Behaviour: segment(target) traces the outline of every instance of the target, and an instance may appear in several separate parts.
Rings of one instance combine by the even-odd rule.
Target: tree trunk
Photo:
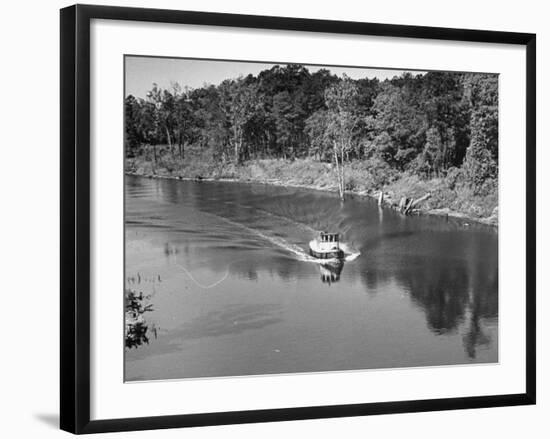
[[[336,165],[337,180],[338,188],[339,193],[341,200],[344,200],[344,195],[345,187],[344,182],[343,161],[342,162],[340,167],[340,165],[338,155],[338,149],[335,144],[334,149],[334,157]]]
[[[422,202],[430,198],[432,194],[428,193],[423,196],[415,200],[411,203],[410,209],[413,209]]]
[[[407,205],[403,208],[399,210],[406,215],[410,213],[414,208],[422,202],[430,198],[432,194],[428,193],[423,196],[417,199],[416,200],[412,198],[410,199],[405,199],[408,200],[404,203]],[[400,209],[402,205],[402,203],[401,202],[400,205]],[[402,201],[403,203],[403,198]]]
[[[404,210],[404,214],[407,215],[410,211],[412,209],[412,205],[414,201],[415,200],[411,198],[407,204],[407,205]]]
[[[184,155],[183,142],[181,132],[180,133],[178,137],[178,144],[179,156],[182,161],[184,159]]]
[[[341,199],[344,200],[344,195],[346,187],[345,178],[344,156],[345,153],[344,144],[342,141],[341,146],[340,156],[341,160],[341,182],[342,188],[341,195]]]
[[[340,192],[340,177],[338,160],[336,147],[335,145],[333,151],[335,166],[336,164],[336,170],[337,184],[339,192]]]
[[[240,145],[239,144],[239,139],[238,130],[235,126],[234,131],[234,160],[237,165],[239,162],[239,149]]]
[[[173,153],[172,144],[170,133],[168,129],[168,127],[165,127],[169,147],[169,151],[170,149],[171,153]]]

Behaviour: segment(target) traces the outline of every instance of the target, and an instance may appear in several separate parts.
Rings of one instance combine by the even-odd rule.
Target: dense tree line
[[[183,89],[176,84],[169,90],[160,89],[155,83],[144,99],[128,95],[125,101],[125,144],[127,157],[140,154],[145,147],[153,150],[153,160],[157,160],[157,147],[162,144],[175,157],[185,160],[186,148],[191,147],[209,151],[213,160],[239,164],[251,159],[264,158],[310,158],[334,163],[338,171],[338,185],[342,193],[345,188],[345,163],[355,160],[361,160],[388,172],[409,172],[425,178],[462,178],[478,193],[495,186],[498,170],[498,76],[489,74],[431,72],[421,75],[403,74],[390,80],[338,78],[325,68],[312,73],[302,65],[272,66],[258,74],[227,80],[216,86],[210,85],[195,89]]]

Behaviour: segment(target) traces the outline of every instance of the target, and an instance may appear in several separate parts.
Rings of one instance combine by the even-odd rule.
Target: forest
[[[217,85],[206,85],[196,89],[183,88],[174,82],[168,90],[153,84],[145,99],[128,95],[125,99],[125,139],[126,171],[134,174],[188,178],[222,178],[280,184],[296,185],[337,191],[343,200],[348,193],[375,194],[382,191],[393,204],[402,197],[429,196],[423,208],[429,210],[445,209],[475,218],[496,217],[498,200],[498,74],[431,72],[419,74],[405,73],[386,80],[338,77],[325,68],[312,72],[302,65],[291,64],[282,66],[277,65],[256,75],[227,79]]]

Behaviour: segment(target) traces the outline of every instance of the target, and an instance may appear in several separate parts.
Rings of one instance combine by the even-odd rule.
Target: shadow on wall
[[[59,429],[59,415],[57,414],[46,414],[40,413],[42,414],[34,414],[34,418],[41,422],[50,428],[55,429]]]

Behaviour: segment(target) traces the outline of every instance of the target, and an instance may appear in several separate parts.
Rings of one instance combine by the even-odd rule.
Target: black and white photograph
[[[124,376],[125,382],[443,366],[499,362],[499,74],[488,72],[399,70],[365,66],[308,65],[271,62],[125,55],[124,60],[124,271]]]
[[[1,437],[53,439],[86,434],[102,438],[203,439],[442,439],[545,437],[550,410],[549,349],[550,231],[550,162],[549,141],[550,89],[544,82],[550,61],[550,27],[545,3],[465,0],[443,7],[435,0],[376,2],[213,0],[94,0],[85,3],[31,1],[6,3],[2,16],[2,209],[3,351]]]

